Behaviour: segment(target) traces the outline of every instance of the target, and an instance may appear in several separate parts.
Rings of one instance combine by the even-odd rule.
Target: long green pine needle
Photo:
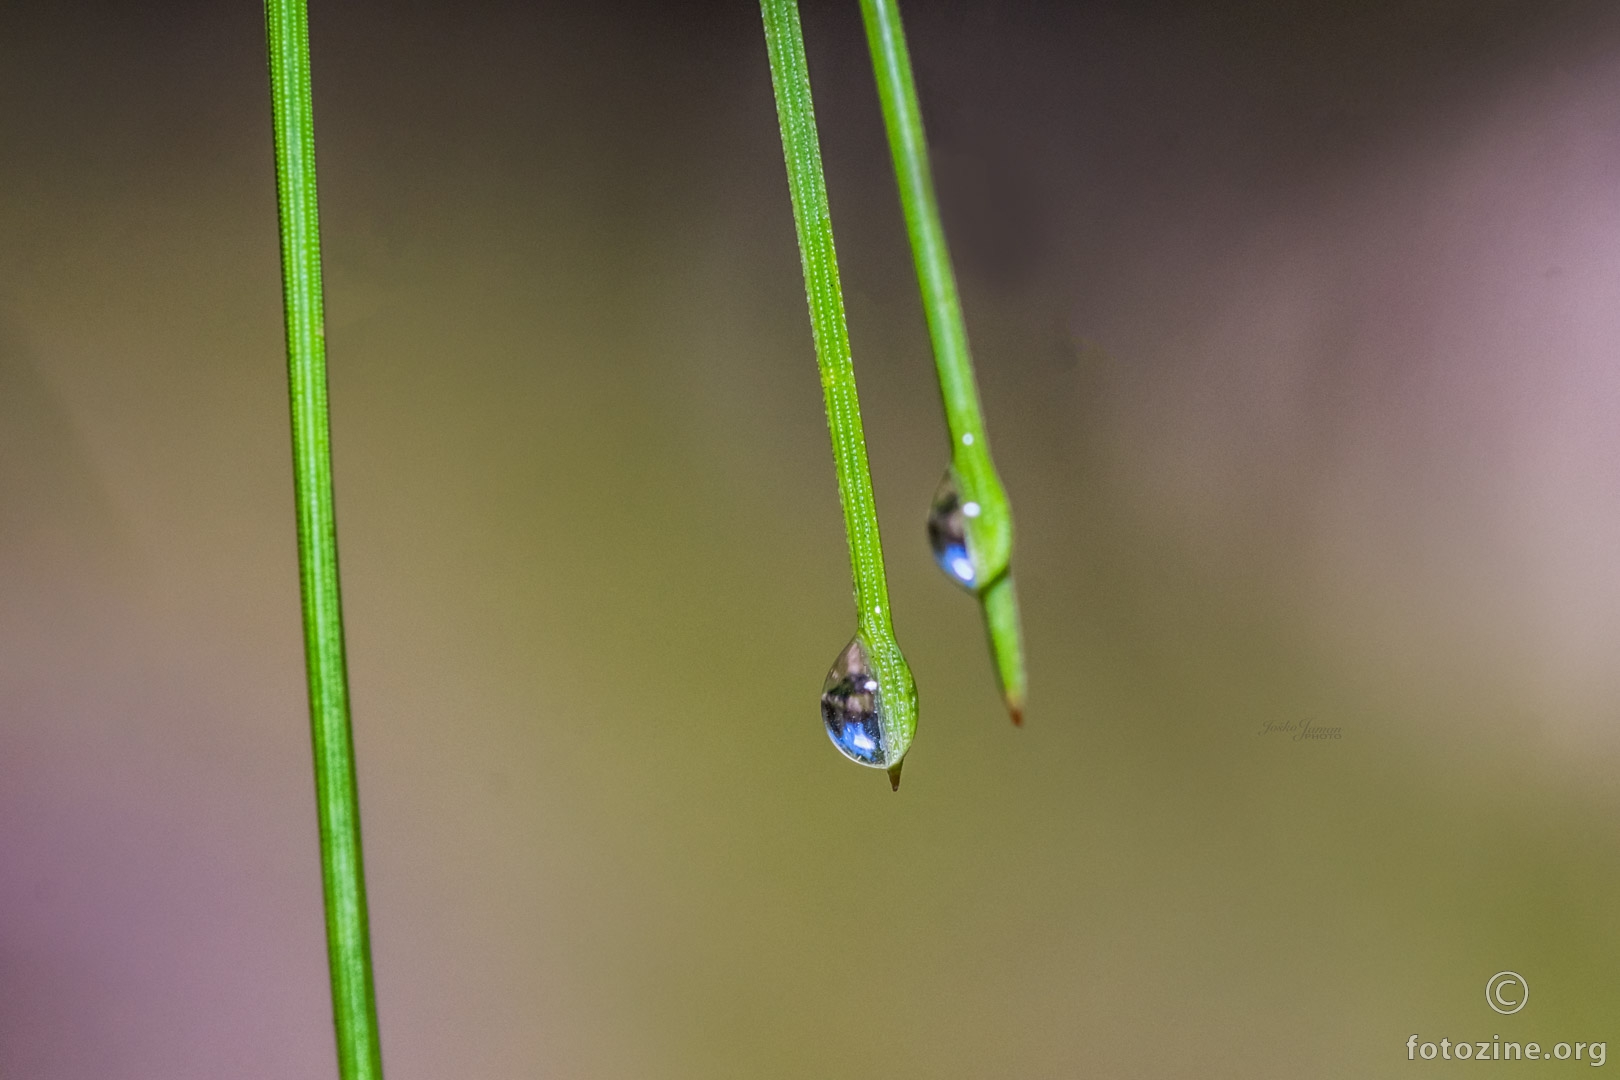
[[[859,636],[866,647],[878,677],[884,700],[884,733],[889,744],[890,777],[897,785],[901,762],[914,737],[917,711],[912,675],[894,637],[876,508],[866,451],[801,27],[796,0],[762,0],[761,7],[809,308],[852,565]]]
[[[371,960],[339,585],[328,412],[307,15],[305,0],[266,0],[288,361],[300,580],[333,1010],[339,1073],[343,1080],[382,1080],[382,1069]]]
[[[861,7],[917,276],[933,345],[939,384],[951,440],[951,464],[964,502],[976,503],[980,512],[966,521],[968,540],[977,569],[976,586],[1004,699],[1015,723],[1021,722],[1026,693],[1026,679],[1016,593],[1010,566],[1013,530],[1010,506],[990,453],[957,286],[935,195],[921,115],[897,0],[861,0]]]

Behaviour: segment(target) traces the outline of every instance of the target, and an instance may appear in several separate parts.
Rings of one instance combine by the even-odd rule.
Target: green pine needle
[[[859,635],[876,673],[882,695],[887,768],[896,786],[903,758],[914,737],[917,714],[916,693],[911,673],[894,637],[877,516],[856,387],[801,28],[796,0],[762,0],[761,4],[791,197],[853,572]]]
[[[330,972],[339,1072],[343,1080],[381,1080],[382,1070],[372,971],[338,573],[328,414],[307,15],[304,0],[266,0],[289,375],[299,564]]]
[[[963,502],[977,503],[980,513],[966,520],[968,545],[975,568],[975,589],[980,599],[1000,685],[1012,720],[1021,724],[1026,692],[1026,678],[1015,588],[1010,565],[1013,535],[1010,506],[990,454],[956,282],[936,200],[916,89],[896,0],[860,0],[866,32],[918,280],[934,350],[941,394],[951,438],[951,464]]]

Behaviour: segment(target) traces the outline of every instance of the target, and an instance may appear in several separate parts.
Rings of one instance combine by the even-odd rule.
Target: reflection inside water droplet
[[[821,697],[821,711],[826,729],[834,745],[847,757],[863,765],[883,767],[885,763],[882,702],[877,679],[865,650],[856,637],[840,654],[828,674]]]
[[[930,545],[937,563],[955,581],[971,590],[976,584],[976,572],[967,541],[966,518],[978,516],[981,507],[976,502],[962,503],[953,469],[947,471],[934,497],[927,523]]]

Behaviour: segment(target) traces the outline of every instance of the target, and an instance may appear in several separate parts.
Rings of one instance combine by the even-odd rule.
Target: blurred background
[[[974,605],[930,564],[922,521],[948,449],[856,3],[806,0],[803,14],[899,634],[920,685],[922,718],[901,791],[836,755],[817,716],[822,676],[853,630],[849,575],[757,9],[753,5],[314,4],[312,20],[340,537],[381,1021],[390,1078],[1378,1077],[1473,1068],[1406,1061],[1406,1038],[1620,1041],[1620,790],[1620,138],[1620,9],[1606,2],[1439,1],[909,5],[909,31],[994,446],[1015,507],[1032,699],[1022,732],[1002,714]],[[0,15],[0,1022],[0,1075],[10,1080],[334,1076],[300,637],[267,78],[259,7],[195,2],[160,5],[10,4]],[[1485,1008],[1484,982],[1502,968],[1524,974],[1532,1000],[1512,1017]]]

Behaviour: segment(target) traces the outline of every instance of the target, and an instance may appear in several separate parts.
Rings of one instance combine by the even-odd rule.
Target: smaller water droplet
[[[882,702],[877,679],[865,650],[857,637],[838,655],[825,681],[821,699],[822,716],[829,737],[842,754],[860,764],[875,767],[885,767],[886,761]]]
[[[970,501],[963,504],[962,511],[969,518],[977,518],[982,510],[977,502]]]
[[[972,433],[964,433],[961,438],[962,444],[970,446],[974,444],[974,437]]]
[[[974,507],[975,515],[968,515],[960,497],[954,470],[947,470],[934,498],[927,522],[930,545],[937,563],[954,581],[972,590],[976,581],[976,572],[967,541],[966,520],[967,516],[975,516],[979,506],[974,502],[966,505]]]

